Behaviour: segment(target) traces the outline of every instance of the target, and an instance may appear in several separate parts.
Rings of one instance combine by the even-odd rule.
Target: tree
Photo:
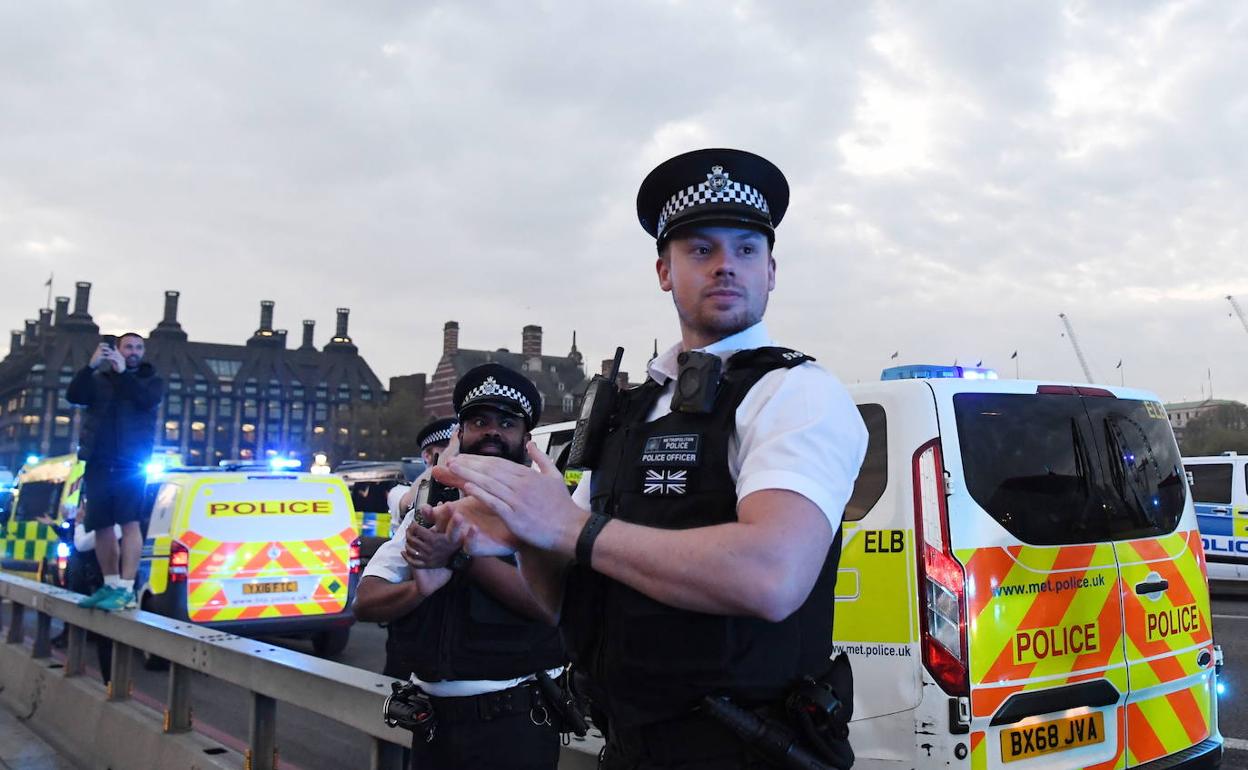
[[[383,459],[396,460],[405,456],[419,456],[419,448],[416,437],[422,427],[431,419],[425,413],[420,399],[409,393],[400,392],[392,394],[384,404],[372,404],[358,408],[353,450],[349,459],[356,459],[362,451],[369,460]]]
[[[1180,447],[1183,455],[1188,457],[1215,455],[1228,451],[1234,451],[1243,454],[1248,454],[1248,406],[1235,402],[1217,406],[1192,419],[1184,429]]]

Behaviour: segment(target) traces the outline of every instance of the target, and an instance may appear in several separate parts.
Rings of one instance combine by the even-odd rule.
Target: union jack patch
[[[645,480],[643,493],[649,495],[682,495],[686,493],[687,476],[688,470],[654,470],[646,469],[645,474]]]

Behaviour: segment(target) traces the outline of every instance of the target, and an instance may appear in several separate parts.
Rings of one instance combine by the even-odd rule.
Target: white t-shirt
[[[735,482],[738,502],[754,491],[779,488],[799,493],[818,506],[835,530],[839,525],[865,455],[868,435],[856,405],[837,378],[815,363],[807,362],[796,367],[769,371],[751,388],[736,410],[736,429],[729,442],[729,470]],[[675,345],[651,361],[648,367],[649,378],[665,385],[646,421],[653,421],[670,413],[681,345]],[[775,345],[762,322],[701,349],[725,360],[738,351]],[[572,497],[581,508],[590,510],[590,473],[586,472]]]

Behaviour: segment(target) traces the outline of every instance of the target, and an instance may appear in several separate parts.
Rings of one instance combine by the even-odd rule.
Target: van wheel
[[[342,653],[348,644],[350,633],[350,627],[318,632],[311,637],[315,654],[321,657],[333,657]]]
[[[153,654],[145,650],[141,650],[143,669],[151,671],[162,671],[169,669],[169,661],[159,656]],[[159,614],[154,605],[154,597],[150,594],[145,594],[142,598],[140,605],[142,610]]]

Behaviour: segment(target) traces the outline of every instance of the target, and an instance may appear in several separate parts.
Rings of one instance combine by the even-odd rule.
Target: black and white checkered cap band
[[[667,222],[673,217],[691,207],[715,203],[733,203],[746,205],[756,209],[770,219],[770,211],[766,199],[754,187],[730,180],[718,191],[712,188],[711,183],[707,181],[685,188],[669,199],[662,209],[658,223],[658,232],[663,234]]]
[[[445,441],[449,442],[457,426],[453,424],[444,429],[433,432],[424,438],[420,444],[420,449],[423,449],[432,444]]]
[[[528,418],[532,418],[532,408],[529,399],[516,389],[497,382],[493,376],[489,376],[479,385],[468,392],[463,399],[461,410],[465,407],[472,405],[475,401],[491,397],[499,397],[516,403]]]

